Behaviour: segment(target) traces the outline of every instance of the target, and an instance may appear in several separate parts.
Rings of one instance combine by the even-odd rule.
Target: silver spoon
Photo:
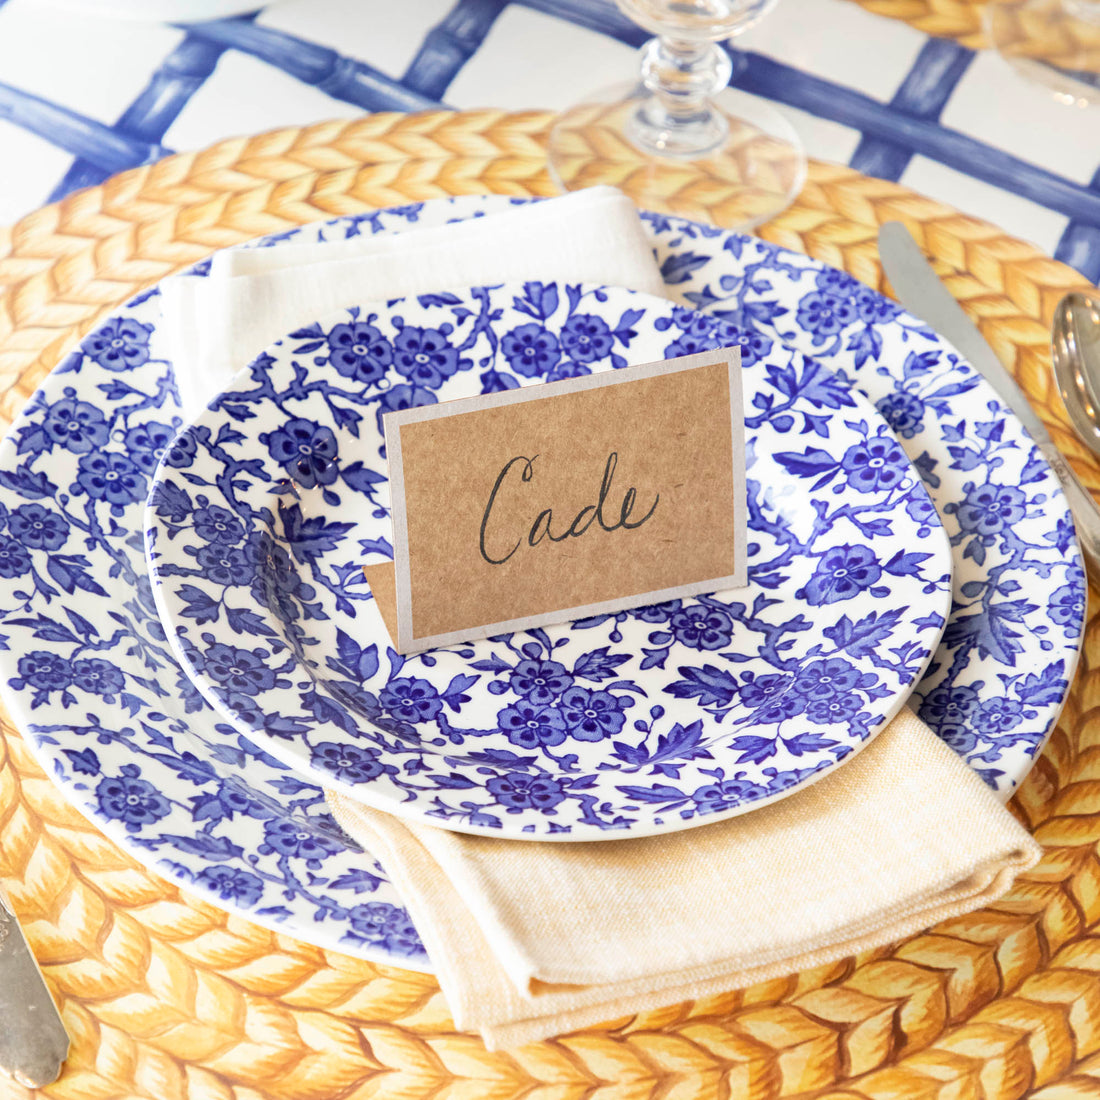
[[[1066,294],[1056,307],[1052,329],[1052,353],[1055,375],[1061,396],[1073,426],[1079,436],[1094,453],[1100,456],[1100,300],[1079,292]]]

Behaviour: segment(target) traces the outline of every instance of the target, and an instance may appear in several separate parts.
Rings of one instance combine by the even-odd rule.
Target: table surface
[[[1100,1093],[1100,731],[1094,716],[1100,620],[1092,618],[1075,687],[1057,732],[1012,807],[1048,847],[1047,859],[999,904],[896,946],[816,972],[606,1025],[516,1052],[488,1055],[475,1037],[455,1034],[433,978],[321,951],[228,916],[142,870],[69,807],[6,720],[0,729],[0,882],[9,890],[75,1041],[64,1075],[42,1097],[465,1097],[647,1097],[926,1096],[1067,1097]],[[594,72],[609,80],[629,73],[639,35],[601,0],[410,0],[402,6],[359,0],[288,0],[253,17],[181,29],[62,16],[31,0],[0,0],[0,222],[22,220],[0,235],[0,420],[11,419],[69,343],[130,294],[221,246],[337,213],[452,193],[549,194],[542,152],[549,116],[492,112],[399,117],[362,111],[483,104],[563,107],[589,90]],[[808,252],[882,288],[874,237],[882,220],[905,219],[1024,386],[1087,484],[1100,490],[1100,469],[1071,434],[1050,382],[1047,328],[1058,296],[1084,281],[1053,253],[1095,281],[1100,270],[1097,114],[1067,109],[979,48],[981,4],[943,0],[786,0],[745,40],[740,82],[784,105],[814,155],[887,180],[817,163],[795,208],[759,231],[768,239]],[[168,149],[205,149],[213,140],[274,127],[274,133],[160,161]],[[0,1079],[0,1098],[24,1100],[32,1094]],[[982,215],[1000,228],[958,215],[950,206]],[[91,184],[53,208],[35,208]]]
[[[80,13],[109,7],[118,0],[0,0],[0,225],[126,168],[152,162],[170,151],[199,149],[227,137],[375,111],[414,111],[439,107],[561,110],[601,86],[636,74],[635,48],[647,37],[606,0],[285,0],[239,18],[186,26],[129,22]],[[763,20],[737,40],[735,84],[775,101],[799,130],[811,156],[897,182],[988,220],[1100,282],[1100,109],[1071,108],[1022,78],[997,54],[980,50],[982,0],[781,0]]]

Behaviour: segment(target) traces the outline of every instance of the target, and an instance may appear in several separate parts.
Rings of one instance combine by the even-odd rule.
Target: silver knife
[[[1053,442],[1048,431],[1007,369],[939,278],[904,225],[898,222],[887,222],[880,228],[878,239],[880,260],[900,303],[948,341],[994,388],[1000,398],[1019,419],[1060,480],[1073,516],[1079,542],[1091,579],[1100,587],[1100,509]]]
[[[6,897],[0,888],[0,1069],[24,1087],[41,1088],[55,1081],[69,1052],[69,1037],[28,944]]]

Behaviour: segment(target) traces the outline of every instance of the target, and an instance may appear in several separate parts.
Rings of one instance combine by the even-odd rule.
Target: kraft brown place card
[[[745,464],[740,351],[733,347],[535,386],[393,412],[384,416],[391,494],[395,561],[363,569],[387,629],[402,654],[746,584]]]

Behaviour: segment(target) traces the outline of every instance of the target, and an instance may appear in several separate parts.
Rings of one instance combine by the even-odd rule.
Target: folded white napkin
[[[232,250],[215,255],[208,277],[179,276],[162,284],[162,335],[172,349],[185,419],[190,419],[258,353],[293,330],[348,305],[443,290],[527,280],[580,282],[616,286],[662,295],[666,289],[631,200],[611,187],[597,187],[483,217],[394,235],[356,236],[340,242],[288,244],[275,248]]]
[[[1017,873],[1037,862],[1042,850],[968,767],[907,711],[855,759],[804,791],[742,817],[662,837],[577,844],[543,844],[461,835],[401,820],[333,794],[328,797],[339,822],[380,860],[401,892],[430,953],[458,1026],[478,1030],[491,1046],[513,1045],[637,1011],[721,992],[878,946],[988,902],[1008,889]],[[192,410],[274,339],[344,304],[515,279],[589,281],[666,293],[630,202],[606,187],[455,225],[414,231],[397,237],[231,252],[216,258],[209,279],[180,279],[167,291],[165,304],[179,381]]]
[[[1005,893],[1018,873],[1037,862],[1043,850],[969,767],[907,709],[856,758],[798,794],[739,817],[660,837],[565,845],[463,835],[398,819],[330,791],[327,798],[338,822],[380,860],[403,898],[433,962],[457,1027],[478,1030],[490,1048],[516,1045],[660,1006],[694,1000],[826,963],[905,937],[949,917],[973,910]]]

